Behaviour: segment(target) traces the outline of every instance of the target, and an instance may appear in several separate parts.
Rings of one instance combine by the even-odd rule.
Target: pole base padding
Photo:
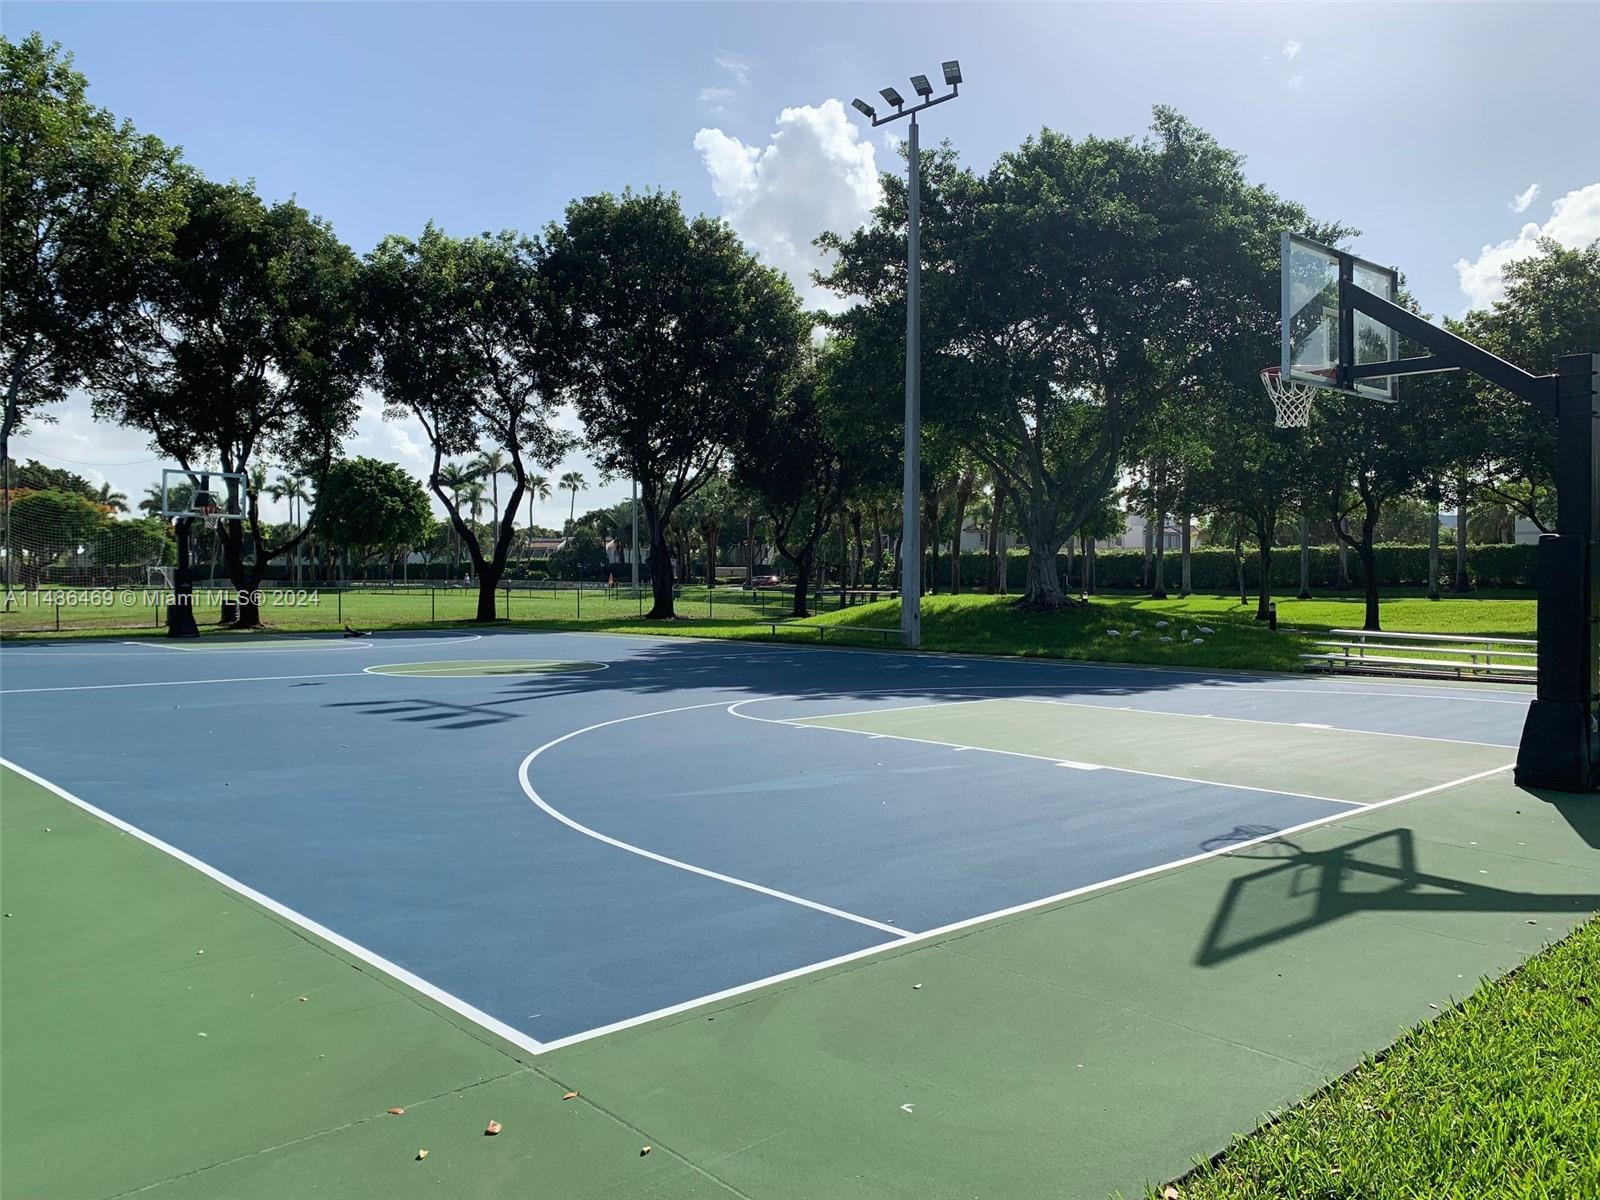
[[[172,638],[198,638],[200,634],[191,605],[187,603],[181,604],[167,604],[166,611],[167,637]]]
[[[1578,793],[1600,789],[1600,753],[1587,705],[1580,701],[1552,701],[1535,699],[1530,705],[1519,746],[1514,777],[1518,786]]]

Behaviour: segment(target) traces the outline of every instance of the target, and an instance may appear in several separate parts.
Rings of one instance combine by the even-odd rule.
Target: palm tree
[[[536,501],[541,502],[547,501],[551,495],[551,488],[547,477],[543,475],[531,475],[526,479],[525,484],[529,506],[529,537],[533,536],[534,521],[533,508]]]
[[[98,492],[94,498],[95,502],[114,512],[125,513],[129,511],[126,494],[113,489],[109,482],[103,482]],[[159,494],[159,487],[155,491]]]
[[[309,498],[306,481],[294,474],[282,473],[265,489],[271,499],[277,502],[287,501],[289,505],[289,520],[292,536],[300,532],[300,517],[303,512],[303,504]],[[297,542],[295,546],[294,570],[296,583],[301,582],[301,543]]]
[[[490,480],[494,517],[494,525],[498,531],[500,517],[498,506],[498,476],[503,473],[508,473],[510,465],[506,456],[501,450],[483,451],[467,465],[477,479],[486,479]]]
[[[447,463],[437,471],[438,484],[451,492],[451,507],[459,514],[461,492],[473,482],[473,473],[459,464]],[[452,545],[452,578],[459,568],[461,547],[459,535],[455,533]]]
[[[161,485],[157,483],[148,486],[143,498],[137,503],[137,508],[148,516],[158,516],[163,505],[162,490]]]
[[[474,534],[478,536],[485,496],[485,489],[482,483],[474,479],[460,489],[460,498],[466,504],[470,517],[470,524]]]
[[[575,517],[575,508],[576,496],[580,490],[587,490],[587,484],[585,478],[580,472],[572,471],[561,476],[558,486],[563,490],[569,490],[572,494],[569,512],[569,530]]]

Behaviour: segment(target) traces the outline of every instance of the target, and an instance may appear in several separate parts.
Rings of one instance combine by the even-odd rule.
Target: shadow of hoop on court
[[[1485,912],[1556,914],[1593,911],[1600,907],[1600,892],[1566,893],[1523,892],[1431,873],[1421,866],[1417,839],[1411,829],[1399,828],[1354,839],[1326,849],[1309,849],[1292,839],[1275,839],[1228,856],[1233,859],[1269,860],[1261,869],[1235,878],[1229,883],[1193,961],[1200,966],[1214,966],[1345,918],[1362,914],[1408,912],[1422,913]],[[1577,806],[1583,797],[1561,797]]]

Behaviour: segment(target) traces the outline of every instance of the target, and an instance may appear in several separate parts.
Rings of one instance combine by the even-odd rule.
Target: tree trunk
[[[809,613],[807,601],[813,568],[813,550],[808,549],[789,555],[796,568],[796,582],[790,618],[798,619],[807,617]]]
[[[706,545],[706,585],[708,589],[714,589],[716,581],[715,575],[717,558],[716,554],[717,544],[720,534],[720,528],[716,526],[709,526],[703,532]]]
[[[1458,482],[1458,502],[1456,512],[1455,547],[1455,566],[1452,590],[1457,593],[1465,593],[1471,590],[1471,582],[1468,573],[1468,539],[1466,493],[1465,480]]]
[[[647,620],[675,620],[673,592],[673,573],[672,554],[663,524],[650,516],[650,539],[652,607],[646,614]]]
[[[1347,524],[1344,517],[1340,516],[1335,518],[1336,524],[1336,539],[1338,543],[1337,582],[1339,590],[1347,590],[1350,586],[1349,563],[1349,545],[1346,539],[1348,532]]]
[[[958,476],[954,509],[954,528],[950,577],[950,590],[952,594],[959,594],[961,590],[961,550],[965,514],[969,505],[975,480],[972,472],[968,471]]]
[[[1429,536],[1427,598],[1436,601],[1440,599],[1439,579],[1440,575],[1440,546],[1439,531],[1440,509],[1439,502],[1435,499],[1431,506],[1431,518]]]
[[[1309,574],[1310,553],[1309,546],[1309,518],[1303,510],[1299,515],[1298,527],[1300,548],[1299,553],[1300,584],[1297,599],[1310,599]]]
[[[926,556],[922,578],[924,591],[930,594],[938,594],[937,569],[939,554],[939,508],[940,490],[936,482],[923,493],[922,544],[925,548]]]
[[[995,480],[994,510],[990,534],[990,589],[993,594],[1005,594],[1008,584],[1007,575],[1008,557],[1004,547],[1004,512],[1010,497],[1006,480],[1002,477]]]
[[[1182,597],[1188,597],[1192,591],[1192,540],[1191,531],[1192,515],[1186,503],[1184,511],[1181,516],[1182,527],[1181,532],[1181,568],[1180,593]]]
[[[870,586],[875,589],[879,587],[882,577],[882,571],[885,552],[885,542],[883,532],[881,507],[874,501],[871,511],[873,538],[873,562],[870,582]]]
[[[1074,563],[1074,556],[1075,538],[1069,537],[1065,543],[1065,569],[1063,581],[1063,588],[1069,595],[1072,590],[1072,578]]]
[[[1380,602],[1374,550],[1370,531],[1364,531],[1363,538],[1358,551],[1364,574],[1365,611],[1363,629],[1369,631],[1381,631]]]
[[[864,547],[861,508],[849,509],[852,546],[852,561],[850,571],[850,586],[861,587],[864,558]]]
[[[1049,611],[1065,607],[1069,602],[1060,582],[1056,564],[1056,555],[1058,548],[1056,526],[1057,514],[1053,508],[1046,509],[1037,499],[1037,491],[1029,497],[1027,517],[1028,554],[1026,590],[1023,599],[1024,607]]]
[[[1271,568],[1271,557],[1273,545],[1273,526],[1269,523],[1264,529],[1259,525],[1257,531],[1260,579],[1258,583],[1258,598],[1255,619],[1263,622],[1268,619],[1272,595]]]
[[[1155,506],[1152,537],[1153,541],[1153,567],[1151,597],[1155,599],[1166,599],[1164,564],[1165,540],[1165,512],[1158,502]]]
[[[1242,544],[1242,536],[1236,533],[1234,541],[1238,592],[1240,598],[1239,603],[1242,608],[1248,604],[1248,598],[1244,568],[1244,556]]]

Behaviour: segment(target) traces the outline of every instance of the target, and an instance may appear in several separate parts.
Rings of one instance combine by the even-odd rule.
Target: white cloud
[[[736,84],[741,87],[746,87],[749,83],[748,64],[742,59],[737,56],[727,52],[721,52],[713,58],[716,65],[731,74]]]
[[[706,87],[699,93],[698,100],[703,109],[712,114],[720,116],[729,115],[728,105],[734,100],[736,94],[732,89],[723,87]]]
[[[1600,237],[1600,181],[1570,192],[1554,201],[1550,218],[1542,225],[1532,222],[1525,224],[1515,237],[1483,247],[1476,259],[1470,261],[1464,258],[1457,262],[1456,269],[1461,288],[1468,298],[1470,308],[1486,308],[1504,296],[1503,271],[1508,264],[1537,254],[1537,240],[1547,236],[1567,248],[1587,246]]]
[[[1540,184],[1535,182],[1524,191],[1513,198],[1509,205],[1510,210],[1515,213],[1521,213],[1526,211],[1537,197],[1540,190]]]
[[[1295,59],[1301,51],[1303,45],[1294,39],[1289,39],[1284,45],[1281,52],[1284,59],[1289,60]]]
[[[823,255],[811,242],[824,230],[847,232],[866,222],[881,190],[872,142],[863,140],[838,99],[828,99],[824,104],[783,109],[766,146],[748,145],[719,129],[703,128],[694,137],[725,216],[744,241],[770,265],[786,271],[807,304],[836,310],[842,306],[838,298],[810,283],[810,273],[823,265]]]
[[[1303,75],[1295,74],[1289,77],[1287,81],[1288,86],[1292,88],[1298,88],[1303,82]]]

